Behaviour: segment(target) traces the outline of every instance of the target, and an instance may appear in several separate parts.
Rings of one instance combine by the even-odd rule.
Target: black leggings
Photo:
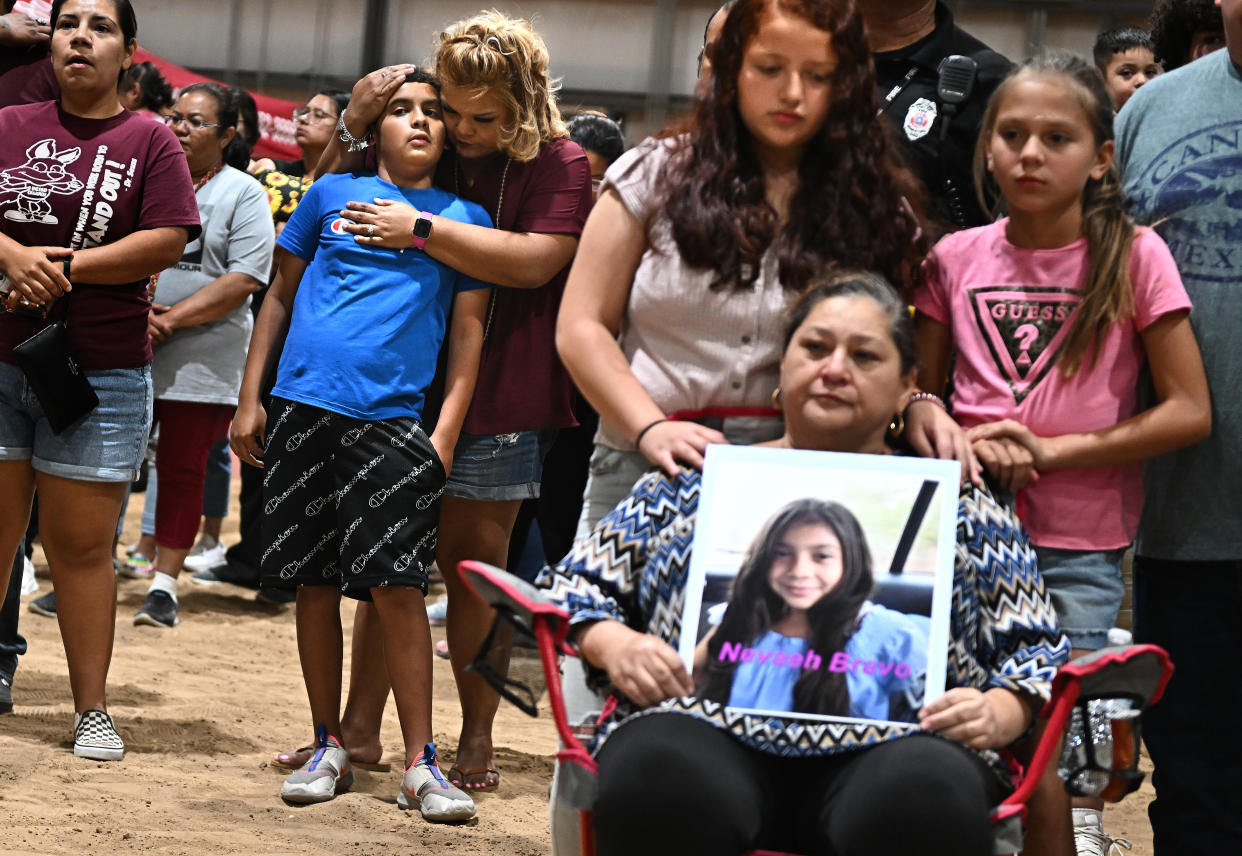
[[[623,725],[610,736],[599,754],[599,793],[593,819],[600,856],[616,854],[729,856],[755,848],[789,849],[808,856],[878,856],[917,853],[927,856],[988,856],[993,852],[989,809],[1005,796],[999,780],[974,752],[933,736],[918,735],[837,756],[805,759],[782,758],[745,747],[725,731],[684,714],[653,714]]]

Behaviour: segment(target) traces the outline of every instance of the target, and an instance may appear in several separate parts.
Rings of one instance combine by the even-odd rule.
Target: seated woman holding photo
[[[539,582],[573,615],[570,639],[578,645],[594,683],[617,690],[619,705],[601,720],[593,747],[599,763],[599,789],[593,817],[600,854],[742,853],[756,847],[874,856],[912,852],[983,856],[993,851],[988,809],[1002,799],[1009,786],[1008,770],[995,751],[1022,738],[1049,692],[1049,682],[1070,651],[1042,585],[1031,547],[1017,519],[984,489],[966,483],[959,498],[947,677],[950,690],[918,711],[919,726],[847,726],[813,731],[793,718],[728,716],[720,705],[694,698],[695,686],[676,649],[701,483],[701,473],[683,468],[676,477],[651,472],[557,567],[545,571]],[[916,392],[913,341],[906,307],[888,284],[871,274],[852,274],[814,285],[792,310],[781,361],[779,398],[785,415],[785,434],[764,446],[889,455],[888,426]]]
[[[875,586],[871,552],[862,526],[850,510],[836,502],[805,498],[788,503],[767,520],[752,543],[735,578],[719,624],[706,633],[695,649],[695,695],[733,707],[874,719],[908,718],[890,713],[890,698],[896,693],[900,699],[921,685],[926,673],[928,623],[870,601]],[[873,664],[869,669],[840,668],[833,655],[842,651],[849,661]],[[749,648],[756,654],[739,659],[742,650]]]

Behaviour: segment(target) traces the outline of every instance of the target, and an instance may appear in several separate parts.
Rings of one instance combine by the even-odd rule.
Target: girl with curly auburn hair
[[[908,275],[920,258],[919,225],[908,203],[921,195],[911,176],[899,168],[889,149],[887,128],[877,114],[875,78],[862,18],[853,0],[752,0],[734,5],[717,41],[708,48],[714,71],[711,93],[697,100],[693,116],[677,137],[694,156],[666,170],[672,189],[665,204],[679,251],[690,266],[715,270],[712,286],[750,287],[759,275],[759,260],[770,247],[777,256],[781,283],[788,289],[799,290],[814,275],[831,266],[879,271],[900,287],[909,283]],[[749,128],[739,89],[746,48],[759,31],[762,17],[776,11],[799,19],[828,35],[833,60],[825,73],[829,97],[825,119],[794,161],[762,147],[762,136]],[[767,196],[772,171],[796,165],[797,177],[785,211],[778,211]]]
[[[440,161],[434,184],[484,208],[496,227],[488,228],[415,209],[405,202],[365,198],[348,202],[344,227],[362,247],[413,251],[413,260],[425,255],[479,281],[495,284],[475,391],[458,442],[443,462],[449,474],[441,509],[436,556],[448,589],[447,628],[449,650],[463,711],[462,727],[449,780],[468,791],[495,790],[501,777],[493,766],[492,725],[500,699],[476,673],[465,670],[492,623],[491,609],[464,584],[456,569],[460,559],[478,559],[503,568],[520,504],[540,494],[545,456],[558,431],[575,425],[572,384],[554,349],[555,321],[569,268],[593,197],[590,166],[581,146],[569,139],[556,102],[546,46],[526,21],[487,11],[447,27],[437,40],[435,61],[450,149]],[[388,689],[384,682],[382,639],[374,632],[373,608],[363,603],[352,650],[358,679],[353,682],[341,729],[358,762],[380,760],[379,725]],[[382,67],[359,80],[334,141],[329,162],[335,161],[348,141],[353,151],[332,168],[338,173],[360,168],[374,119],[413,65]],[[275,756],[278,764],[301,764],[309,754],[302,751]]]
[[[693,115],[681,128],[626,153],[608,172],[583,236],[558,319],[557,342],[562,359],[586,398],[602,415],[578,533],[586,533],[653,463],[672,475],[682,463],[698,468],[708,443],[762,441],[779,434],[781,424],[773,407],[784,314],[813,276],[837,267],[874,270],[903,285],[922,257],[924,242],[915,208],[917,182],[896,164],[876,99],[874,74],[861,15],[854,0],[739,0],[729,8],[719,37],[707,47],[713,79],[699,91]]]

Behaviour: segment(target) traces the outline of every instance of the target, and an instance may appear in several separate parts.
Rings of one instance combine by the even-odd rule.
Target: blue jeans
[[[446,488],[446,495],[477,501],[494,502],[538,498],[542,473],[543,461],[557,434],[557,429],[541,429],[493,435],[460,434],[454,453],[453,465]]]
[[[1143,715],[1144,738],[1155,767],[1153,779],[1157,799],[1149,806],[1155,856],[1204,856],[1242,852],[1242,743],[1232,724],[1242,706],[1242,682],[1238,677],[1242,648],[1242,560],[1201,562],[1151,559],[1139,556],[1134,562],[1134,612],[1136,641],[1164,646],[1176,667],[1163,698]]]
[[[1107,633],[1115,623],[1125,592],[1121,569],[1124,549],[1084,551],[1035,546],[1039,567],[1059,620],[1062,631],[1068,636],[1074,649],[1097,650],[1107,645]]]
[[[52,432],[40,405],[19,368],[0,362],[0,460],[29,460],[34,470],[69,479],[104,482],[128,482],[137,477],[151,424],[153,400],[150,367],[91,370],[85,372],[99,400],[98,406],[59,435]]]

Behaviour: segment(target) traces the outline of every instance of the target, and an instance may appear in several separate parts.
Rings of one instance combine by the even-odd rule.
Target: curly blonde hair
[[[449,26],[437,38],[434,69],[444,84],[492,94],[500,100],[512,118],[500,131],[500,143],[504,153],[518,161],[534,160],[543,142],[570,136],[554,97],[560,82],[549,77],[549,57],[545,43],[526,20],[511,18],[496,10],[488,10]]]

